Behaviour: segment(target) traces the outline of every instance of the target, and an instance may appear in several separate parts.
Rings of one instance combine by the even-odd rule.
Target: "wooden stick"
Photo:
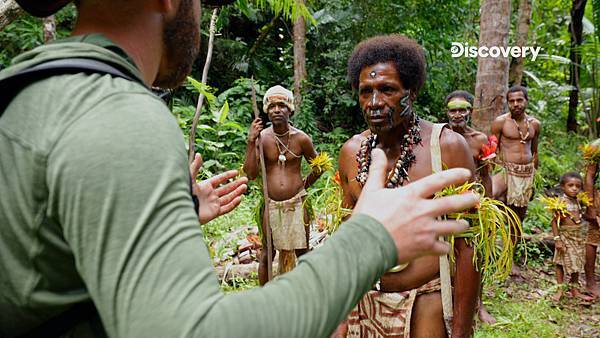
[[[266,239],[267,263],[267,280],[269,281],[273,278],[272,267],[272,256],[273,250],[270,225],[269,220],[269,199],[267,185],[266,167],[265,164],[264,157],[262,140],[259,133],[257,140],[257,150],[259,154],[259,160],[261,168],[263,189],[264,203],[263,217],[262,221],[264,226]],[[255,86],[253,76],[251,79],[252,82],[251,87],[252,103],[255,119],[259,117],[259,112],[257,102]]]
[[[209,40],[206,60],[203,69],[202,77],[201,81],[203,84],[207,84],[207,79],[208,73],[211,63],[213,51],[215,31],[216,31],[216,23],[218,11],[219,9],[215,8],[212,13],[209,29]],[[189,135],[189,151],[188,158],[190,165],[193,161],[195,152],[195,142],[196,130],[205,97],[204,94],[200,93],[198,100],[196,109]]]

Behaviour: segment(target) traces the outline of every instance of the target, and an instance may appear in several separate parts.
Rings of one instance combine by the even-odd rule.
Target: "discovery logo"
[[[531,55],[531,61],[535,61],[542,47],[533,47],[525,46],[521,47],[515,46],[501,47],[495,46],[489,47],[485,46],[479,47],[457,42],[452,42],[450,50],[452,58],[465,57],[474,58],[478,57],[485,58],[490,57],[494,58],[511,56],[516,58],[521,57],[525,58]]]

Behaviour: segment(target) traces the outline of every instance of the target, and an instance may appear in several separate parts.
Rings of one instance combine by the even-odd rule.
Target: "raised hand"
[[[434,200],[430,198],[434,193],[451,184],[460,184],[470,178],[471,174],[468,169],[454,169],[446,170],[418,180],[403,187],[392,189],[385,189],[386,169],[387,160],[383,150],[375,149],[372,153],[372,163],[370,167],[369,177],[354,208],[354,214],[362,213],[370,216],[381,222],[389,232],[395,242],[398,253],[398,263],[404,263],[425,255],[440,255],[448,253],[450,249],[448,244],[438,240],[439,236],[447,235],[463,231],[467,226],[466,221],[437,221],[437,217],[446,214],[456,212],[474,207],[479,201],[479,196],[473,193],[449,196]]]
[[[210,221],[235,209],[241,203],[241,196],[247,189],[248,178],[244,177],[239,178],[231,182],[227,183],[230,179],[235,178],[238,174],[238,170],[231,170],[202,181],[198,183],[194,182],[202,163],[202,159],[199,154],[195,154],[194,160],[190,166],[190,171],[194,181],[193,188],[193,192],[197,197],[199,201],[199,220],[201,224],[205,224]]]
[[[260,133],[263,129],[262,120],[261,118],[256,118],[252,123],[249,132],[248,137],[248,141],[251,142],[255,142],[258,137]]]

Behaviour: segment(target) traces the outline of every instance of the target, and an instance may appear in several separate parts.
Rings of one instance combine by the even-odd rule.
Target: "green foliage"
[[[577,322],[577,318],[578,314],[572,311],[560,309],[554,306],[549,299],[536,299],[532,296],[519,298],[513,298],[508,296],[504,291],[504,286],[498,285],[494,287],[494,296],[490,300],[485,302],[488,308],[499,322],[493,325],[481,325],[476,329],[475,337],[506,338],[529,337],[547,337],[568,336],[564,330],[569,322]],[[555,291],[556,289],[546,283],[544,292]],[[537,290],[524,291],[525,294],[530,293],[538,291]],[[524,288],[528,286],[525,282]]]
[[[28,15],[24,15],[14,21],[2,30],[0,30],[0,46],[2,46],[0,53],[0,69],[8,66],[13,58],[20,54],[43,44],[43,20]],[[69,5],[57,13],[55,16],[57,24],[56,30],[57,38],[63,38],[68,36],[73,27],[75,19],[75,9],[73,5]]]
[[[307,6],[301,3],[297,0],[237,0],[237,5],[242,12],[247,16],[251,18],[253,14],[250,8],[251,4],[255,5],[260,9],[267,9],[276,16],[282,16],[292,22],[301,17],[315,24],[315,22]]]

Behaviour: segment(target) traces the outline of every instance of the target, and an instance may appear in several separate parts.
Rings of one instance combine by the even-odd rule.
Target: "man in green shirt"
[[[25,68],[51,60],[79,57],[99,60],[125,71],[134,81],[102,74],[74,74],[53,76],[27,86],[11,99],[0,118],[0,297],[0,337],[27,335],[42,327],[42,335],[142,337],[212,336],[217,337],[317,337],[329,335],[385,270],[423,255],[447,253],[449,246],[437,240],[438,236],[463,230],[466,224],[435,221],[438,215],[474,206],[478,198],[470,194],[435,200],[426,199],[443,186],[466,180],[471,173],[463,169],[448,170],[399,189],[383,189],[386,155],[374,150],[370,174],[351,218],[324,246],[302,257],[296,269],[262,288],[226,296],[220,291],[189,191],[189,171],[183,136],[167,107],[146,88],[152,84],[170,87],[178,85],[191,68],[199,41],[200,2],[192,0],[79,0],[79,18],[72,37],[28,52],[15,59],[12,66],[0,73],[0,80]],[[38,15],[48,15],[68,1],[19,1],[27,10]],[[204,222],[220,214],[218,192],[205,185],[200,211],[215,210]],[[59,326],[56,318],[73,311],[72,323]],[[93,305],[94,312],[68,310],[85,303]]]

